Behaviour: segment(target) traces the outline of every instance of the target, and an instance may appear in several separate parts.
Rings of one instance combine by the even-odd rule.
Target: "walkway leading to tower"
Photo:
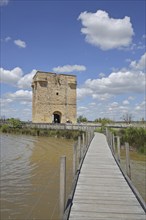
[[[126,181],[115,160],[107,143],[106,138],[103,134],[96,133],[90,145],[82,166],[76,188],[70,213],[69,220],[107,220],[111,219],[122,220],[146,220],[146,215],[144,211],[133,192]]]

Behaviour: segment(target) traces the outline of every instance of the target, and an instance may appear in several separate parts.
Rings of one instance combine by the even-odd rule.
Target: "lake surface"
[[[1,134],[1,154],[0,158],[1,174],[1,196],[0,200],[1,204],[1,220],[33,220],[37,219],[42,220],[55,220],[59,219],[59,176],[60,160],[60,156],[66,155],[67,159],[67,193],[70,192],[72,181],[72,162],[73,146],[74,142],[71,140],[60,139],[47,137],[35,137],[29,136],[13,135]]]

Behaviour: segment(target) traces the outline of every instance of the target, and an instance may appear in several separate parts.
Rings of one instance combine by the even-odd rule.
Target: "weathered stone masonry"
[[[32,103],[32,121],[35,123],[53,123],[55,122],[60,123],[64,123],[69,122],[76,123],[76,76],[72,75],[59,74],[47,72],[44,72],[38,71],[33,78],[32,85],[33,98]]]

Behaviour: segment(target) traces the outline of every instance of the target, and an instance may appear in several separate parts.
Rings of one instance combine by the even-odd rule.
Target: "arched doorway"
[[[61,123],[61,113],[57,111],[56,110],[53,114],[53,122],[56,123]]]

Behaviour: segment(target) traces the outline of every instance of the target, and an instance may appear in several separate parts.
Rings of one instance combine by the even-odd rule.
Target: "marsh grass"
[[[3,133],[20,134],[36,136],[44,136],[60,138],[72,139],[77,140],[78,136],[82,134],[83,132],[84,131],[74,130],[58,130],[52,129],[30,128],[18,128],[10,127],[10,126],[5,124],[1,126],[0,131]]]

